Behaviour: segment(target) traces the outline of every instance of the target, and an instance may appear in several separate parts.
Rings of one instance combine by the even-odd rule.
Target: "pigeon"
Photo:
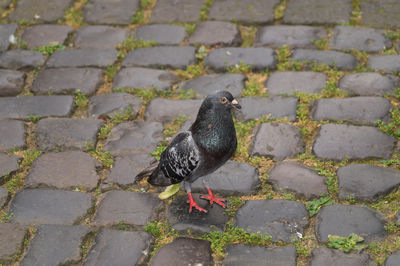
[[[193,198],[191,191],[191,185],[194,181],[215,171],[234,155],[237,145],[236,133],[231,112],[232,108],[242,108],[229,91],[218,91],[209,95],[202,103],[195,121],[187,131],[179,132],[160,156],[160,161],[152,166],[144,170],[136,176],[136,180],[140,180],[147,176],[148,183],[158,186],[169,186],[183,182],[185,190],[188,194],[189,212],[194,208],[201,212],[208,212],[203,208],[199,207]],[[209,194],[200,197],[209,201],[211,205],[215,203],[225,208],[225,199],[215,197],[207,181],[203,177],[203,184]]]

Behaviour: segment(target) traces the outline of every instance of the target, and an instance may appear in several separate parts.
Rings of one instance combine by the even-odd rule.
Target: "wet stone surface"
[[[4,70],[0,69],[0,97],[7,96],[15,96],[20,93],[22,92],[24,85],[26,74],[23,72],[11,70]]]
[[[386,48],[387,49],[391,48],[392,44],[390,40],[384,36],[384,30],[379,30],[371,28],[367,28],[347,26],[336,26],[333,35],[330,39],[329,46],[333,49],[338,50],[349,49],[347,50],[355,49],[366,52],[379,52]]]
[[[69,26],[61,25],[47,24],[42,25],[34,25],[26,28],[23,32],[21,36],[22,40],[26,41],[27,48],[31,48],[45,46],[51,43],[57,43],[61,45],[65,42],[69,34],[73,33],[73,28]]]
[[[368,66],[375,70],[380,70],[386,72],[391,72],[400,71],[400,55],[375,55],[377,56],[373,56],[369,57],[368,62]]]
[[[118,43],[122,42],[128,37],[129,33],[129,29],[123,29],[107,26],[99,26],[88,26],[80,28],[77,32],[75,38],[75,48],[84,49],[115,49]]]
[[[224,0],[215,0],[210,10],[209,18],[213,20],[233,21],[247,24],[252,23],[259,24],[263,24],[272,22],[274,18],[274,7],[279,4],[279,0],[267,0],[263,1],[253,0],[244,1],[238,0],[232,0],[228,1]]]
[[[308,224],[308,212],[303,204],[295,201],[283,200],[248,200],[238,211],[236,215],[236,225],[244,229],[250,233],[259,233],[263,234],[266,233],[271,236],[273,241],[278,241],[289,242],[294,238],[298,238],[298,233],[303,234],[304,227]]]
[[[101,69],[91,68],[61,68],[57,69],[46,69],[40,72],[34,81],[32,86],[32,90],[35,94],[39,95],[58,94],[74,94],[78,90],[82,93],[86,95],[90,95],[94,94],[99,87],[103,82],[103,72]]]
[[[72,190],[76,188],[80,188],[89,191],[95,189],[100,178],[96,172],[96,168],[100,167],[100,163],[88,154],[80,151],[66,151],[68,152],[50,153],[46,153],[35,160],[30,170],[25,183],[25,187],[31,188],[46,187],[69,190]]]
[[[83,7],[84,13],[84,20],[89,23],[104,24],[110,25],[114,24],[125,25],[131,23],[131,19],[136,10],[139,8],[139,0],[121,0],[117,1],[99,0],[91,0]]]
[[[155,41],[159,45],[178,45],[183,41],[186,36],[186,31],[184,27],[175,25],[163,24],[155,24],[151,25],[146,25],[138,27],[135,31],[135,39],[141,39],[147,41]]]
[[[116,157],[114,161],[114,165],[109,175],[106,180],[106,182],[111,183],[115,183],[123,187],[125,187],[134,184],[136,180],[136,175],[149,166],[154,159],[150,154],[146,153],[140,153],[138,154],[133,154],[124,156],[120,156]]]
[[[285,71],[283,72],[275,72],[269,76],[265,83],[265,87],[267,87],[267,91],[269,95],[284,95],[286,94],[291,95],[296,92],[304,92],[316,94],[320,93],[322,89],[326,89],[326,75],[322,73],[315,72],[301,71]]]
[[[66,118],[49,118],[40,120],[37,124],[36,133],[39,148],[42,150],[54,150],[77,149],[83,150],[95,147],[97,142],[97,134],[104,122],[98,119],[88,119]]]
[[[146,110],[145,115],[145,120],[153,120],[163,122],[167,122],[171,121],[175,118],[182,116],[190,117],[195,119],[199,108],[203,100],[173,100],[158,98],[153,100],[152,100]]]
[[[31,242],[27,253],[21,263],[21,265],[53,265],[78,263],[81,258],[81,245],[85,237],[90,231],[89,227],[81,225],[68,226],[62,225],[40,225],[35,236]]]
[[[270,247],[266,247],[250,246],[242,244],[233,244],[228,246],[226,252],[227,254],[223,261],[223,265],[247,265],[251,266],[262,265],[273,266],[271,265],[280,266],[295,266],[297,257],[296,248],[292,246]]]
[[[16,31],[18,27],[18,25],[16,24],[3,24],[1,25],[0,26],[0,52],[3,52],[7,50],[10,44],[9,37],[9,36],[14,34]]]
[[[156,194],[137,192],[133,192],[113,190],[105,193],[101,201],[95,216],[94,223],[100,226],[104,226],[119,225],[121,220],[125,224],[129,225],[144,226],[149,222],[154,220],[156,215],[157,210],[161,207],[162,202]]]
[[[345,200],[351,197],[358,200],[369,201],[374,201],[388,194],[398,188],[400,181],[400,171],[376,166],[368,164],[355,164],[339,168],[337,173],[339,185],[339,199]]]
[[[364,238],[365,243],[368,243],[372,241],[380,241],[386,237],[386,232],[384,228],[385,222],[383,216],[377,212],[365,206],[347,205],[342,205],[336,204],[322,207],[316,218],[315,229],[318,240],[322,243],[328,242],[328,235],[336,235],[346,237],[352,233],[354,233]]]
[[[266,98],[258,97],[248,97],[240,99],[239,101],[242,108],[239,112],[235,112],[235,116],[240,120],[246,121],[258,118],[265,117],[272,119],[286,118],[290,121],[296,121],[296,114],[298,99],[291,97],[283,97],[277,96],[275,97]]]
[[[258,175],[258,169],[248,164],[243,163],[230,160],[220,168],[214,172],[204,177],[197,179],[192,185],[192,191],[202,193],[206,193],[201,180],[205,179],[211,188],[213,192],[219,193],[223,195],[229,196],[236,195],[234,196],[243,195],[254,194],[260,185],[260,181]]]
[[[253,141],[250,148],[250,154],[253,156],[266,156],[271,157],[275,161],[280,161],[286,158],[290,158],[304,151],[304,143],[301,137],[299,129],[293,125],[280,123],[262,123],[255,131],[255,136],[253,137]]]
[[[381,97],[350,97],[352,98],[334,99],[318,99],[311,103],[311,108],[310,115],[314,120],[343,121],[347,121],[354,124],[365,125],[370,125],[374,126],[378,120],[388,122],[390,118],[390,111],[392,108],[390,101]]]
[[[196,63],[195,52],[196,48],[189,46],[181,46],[177,47],[173,46],[162,46],[160,47],[147,47],[135,49],[128,53],[128,54],[122,62],[122,66],[125,67],[139,66],[146,67],[153,67],[155,68],[166,67],[174,69],[180,69],[185,68],[189,65]]]
[[[17,70],[22,69],[32,69],[43,65],[45,61],[45,56],[40,53],[36,51],[26,50],[9,50],[0,55],[0,67],[5,68]]]
[[[95,244],[90,250],[84,263],[85,266],[94,265],[100,266],[113,265],[124,265],[139,264],[143,262],[145,254],[148,252],[149,247],[152,237],[148,234],[144,232],[111,230],[109,229],[101,229],[95,240]]]
[[[392,75],[384,75],[377,73],[356,73],[354,74],[346,74],[339,80],[338,87],[343,90],[347,91],[351,94],[365,96],[382,96],[394,93],[394,89],[400,86],[400,78],[396,76]]]
[[[181,237],[176,239],[171,243],[166,245],[158,250],[158,251],[152,258],[149,265],[155,266],[170,265],[212,265],[212,259],[210,246],[210,242],[205,240],[186,238]]]
[[[88,112],[88,116],[93,117],[111,117],[117,114],[120,114],[129,109],[133,116],[136,116],[139,111],[142,101],[136,96],[125,93],[112,93],[110,94],[104,94],[93,96],[89,99]]]
[[[210,46],[214,45],[225,46],[236,46],[240,45],[242,41],[239,30],[235,24],[229,22],[213,21],[206,21],[197,25],[195,30],[193,34],[189,37],[188,42],[190,44],[198,44]]]
[[[109,152],[115,156],[119,155],[123,155],[141,153],[149,153],[156,149],[158,143],[162,138],[163,131],[163,127],[161,123],[157,122],[143,122],[139,121],[135,122],[122,123],[112,129],[110,137],[108,137],[104,145],[104,150]]]
[[[179,81],[178,77],[170,72],[162,70],[144,68],[134,67],[130,67],[128,68],[124,68],[118,72],[113,82],[113,86],[114,90],[117,88],[137,88],[150,89],[154,88],[158,90],[171,90],[173,84]]]
[[[293,25],[277,25],[275,26],[269,26],[261,27],[257,32],[255,42],[255,46],[266,46],[274,48],[278,48],[284,45],[295,48],[315,48],[314,40],[322,39],[326,37],[328,32],[322,28],[309,26]]]
[[[19,162],[22,158],[18,156],[14,155],[9,155],[2,153],[0,153],[0,182],[3,183],[3,177],[5,177],[5,176],[13,173],[19,169]],[[0,208],[1,208],[3,204],[1,202],[0,204]]]
[[[351,70],[356,67],[358,63],[356,58],[350,54],[334,51],[311,50],[303,49],[295,49],[292,55],[292,60],[304,61],[315,62],[328,65],[332,67],[336,67],[342,70]]]
[[[274,55],[274,51],[269,48],[239,48],[232,47],[228,48],[218,48],[213,50],[209,53],[205,59],[205,65],[210,67],[216,71],[224,71],[229,68],[239,67],[240,64],[251,65],[251,69],[255,71],[259,71],[267,69],[271,69],[275,68],[276,61]]]
[[[201,76],[197,78],[188,80],[183,82],[179,85],[178,89],[185,90],[193,90],[201,97],[206,97],[207,95],[219,90],[226,90],[230,92],[234,97],[240,97],[241,93],[245,86],[246,76],[239,74],[234,74],[228,73],[226,74]]]
[[[15,255],[22,249],[24,238],[26,234],[26,230],[23,226],[13,223],[0,223],[0,235],[2,239],[0,242],[0,262],[7,262],[12,260],[14,255]]]
[[[40,21],[47,22],[55,22],[59,19],[62,19],[66,10],[73,4],[73,0],[37,0],[33,1],[27,0],[20,0],[15,11],[10,15],[10,19],[14,21],[25,20],[31,20],[36,18]],[[49,12],[49,6],[51,6],[51,12]]]
[[[191,213],[189,213],[189,204],[185,201],[187,201],[188,197],[187,195],[176,197],[168,207],[167,214],[167,218],[172,227],[179,232],[183,232],[186,233],[188,229],[193,233],[202,234],[207,233],[211,231],[218,231],[223,232],[225,225],[228,221],[228,217],[226,214],[224,209],[215,203],[212,205],[210,205],[208,200],[200,199],[200,194],[193,194],[193,197],[199,207],[206,209],[207,213],[196,211],[198,210],[193,209]]]
[[[376,262],[372,260],[370,256],[366,252],[362,252],[358,254],[352,253],[345,253],[338,250],[330,249],[325,247],[321,247],[313,250],[311,254],[311,257],[309,265],[312,266],[335,265],[339,265],[370,266],[377,266]]]
[[[352,9],[351,4],[351,0],[298,0],[296,1],[289,1],[286,7],[283,19],[283,23],[294,24],[337,24],[342,23],[349,22],[351,14]]]
[[[327,124],[322,125],[313,147],[314,152],[317,157],[322,158],[336,160],[342,160],[346,158],[351,159],[380,158],[388,158],[391,156],[395,143],[395,139],[391,136],[385,134],[373,127],[363,126],[362,127],[339,124]]]
[[[0,120],[0,136],[2,136],[0,139],[0,151],[10,151],[14,149],[21,149],[25,147],[26,146],[25,133],[25,127],[23,122],[15,120],[1,119]],[[0,113],[1,115],[1,110]]]
[[[60,190],[40,189],[25,189],[17,193],[10,204],[9,212],[14,214],[11,219],[12,222],[16,222],[21,224],[34,226],[42,224],[49,224],[70,225],[74,224],[83,218],[91,207],[93,198],[89,194],[78,192]]]
[[[317,171],[297,162],[283,162],[274,166],[269,172],[269,177],[268,182],[272,183],[275,190],[280,191],[284,191],[293,192],[297,196],[301,198],[305,198],[307,200],[318,197],[323,194],[327,195],[328,191],[324,181],[325,181],[325,178],[319,175]]]
[[[200,12],[206,0],[190,1],[192,0],[178,0],[180,1],[172,0],[158,0],[153,10],[151,18],[151,23],[159,23],[182,22],[195,22],[199,20],[200,16]]]
[[[92,49],[78,49],[76,50],[67,50],[57,51],[53,54],[51,56],[47,62],[47,67],[59,68],[62,67],[106,67],[114,63],[117,58],[117,53],[115,49],[103,49],[100,51]]]

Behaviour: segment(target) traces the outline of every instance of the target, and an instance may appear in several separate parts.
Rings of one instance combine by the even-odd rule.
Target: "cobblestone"
[[[315,62],[328,65],[332,67],[336,67],[342,70],[351,70],[356,67],[358,63],[356,58],[350,54],[334,51],[311,50],[305,49],[295,49],[292,56],[292,60],[304,61]]]
[[[45,56],[40,53],[36,51],[26,50],[10,50],[5,52],[0,55],[0,67],[18,70],[28,69],[32,69],[43,65],[45,61]]]
[[[181,22],[195,22],[199,20],[200,16],[200,12],[202,7],[206,0],[193,1],[189,0],[182,0],[178,1],[172,0],[159,0],[153,10],[151,19],[151,23],[158,23]]]
[[[318,27],[295,25],[291,26],[287,25],[278,25],[274,26],[267,26],[260,28],[257,32],[255,39],[255,46],[266,46],[274,48],[278,48],[284,45],[295,48],[315,48],[314,40],[324,39],[327,35],[326,30]]]
[[[227,22],[213,21],[206,21],[198,24],[193,34],[189,37],[188,42],[190,44],[197,44],[211,46],[215,45],[222,46],[236,46],[240,45],[242,41],[239,30],[235,24]]]
[[[377,264],[373,261],[369,255],[364,252],[359,253],[361,254],[348,253],[344,253],[340,251],[324,247],[320,247],[313,250],[311,256],[310,262],[310,266],[334,265],[343,265],[366,266],[376,266]]]
[[[3,208],[5,204],[7,201],[9,194],[8,195],[8,190],[4,188],[0,187],[0,208]]]
[[[296,92],[303,92],[316,94],[321,92],[321,90],[326,88],[326,75],[322,73],[314,72],[300,72],[288,71],[286,72],[275,72],[269,76],[268,80],[265,83],[269,95],[284,95],[286,94],[291,95]]]
[[[0,262],[7,262],[12,261],[13,256],[17,254],[22,248],[26,231],[25,227],[14,223],[0,223],[0,235],[3,241],[0,242]]]
[[[15,33],[18,27],[18,25],[16,24],[3,24],[1,25],[0,26],[0,52],[3,52],[7,50],[10,44],[9,37]]]
[[[232,74],[228,73],[228,74],[215,75],[211,75],[201,76],[197,78],[182,82],[177,89],[186,90],[184,91],[190,90],[194,90],[200,97],[205,97],[209,94],[214,92],[218,90],[226,90],[230,92],[234,97],[239,97],[241,94],[245,86],[245,82],[248,78],[246,76],[239,74]]]
[[[18,163],[22,158],[18,156],[13,155],[9,155],[1,153],[0,154],[0,182],[3,182],[3,177],[4,177],[13,173],[19,169],[19,165]],[[0,204],[0,209],[3,204],[1,202]],[[2,201],[1,199],[0,202]]]
[[[72,110],[73,104],[73,97],[69,96],[23,96],[21,97],[6,97],[0,98],[0,118],[30,119],[30,115],[37,115],[41,117],[56,116],[61,117],[70,115]]]
[[[160,47],[148,47],[136,49],[130,52],[125,58],[122,62],[122,66],[127,67],[137,66],[158,68],[163,67],[167,67],[175,69],[180,69],[185,68],[189,65],[196,63],[195,52],[196,48],[189,46],[162,46]]]
[[[115,49],[117,44],[123,42],[127,38],[129,34],[129,30],[125,29],[121,29],[108,26],[87,26],[79,29],[76,34],[75,39],[75,48],[84,49]]]
[[[360,10],[363,14],[361,21],[361,24],[375,27],[380,28],[394,28],[400,26],[400,19],[397,15],[400,11],[400,4],[396,1],[387,0],[383,0],[378,3],[374,1],[368,0],[360,0]]]
[[[151,101],[145,113],[145,120],[151,120],[163,122],[167,122],[171,121],[175,118],[182,116],[190,117],[194,119],[201,104],[202,100],[171,100],[158,98]]]
[[[73,0],[51,0],[50,2],[46,0],[39,0],[35,1],[25,0],[20,0],[15,11],[10,15],[11,20],[15,21],[22,20],[30,20],[37,19],[44,22],[55,22],[59,19],[62,19],[66,10],[73,4]],[[51,12],[49,12],[49,7],[51,4]]]
[[[93,23],[111,25],[115,24],[126,25],[130,23],[132,17],[135,12],[139,7],[139,0],[122,0],[115,2],[116,1],[100,0],[90,0],[84,7],[84,20],[89,23]]]
[[[357,73],[355,74],[346,74],[339,80],[338,87],[343,90],[350,92],[351,94],[365,96],[383,96],[389,94],[394,94],[394,89],[400,86],[400,78],[393,75],[384,75],[377,73]]]
[[[86,95],[93,95],[103,82],[102,77],[104,72],[100,69],[92,68],[60,68],[58,69],[46,69],[40,72],[34,81],[32,87],[32,91],[37,95],[60,94],[74,94],[78,90],[82,93]]]
[[[121,114],[125,111],[130,110],[130,111],[134,117],[138,114],[142,101],[136,96],[125,93],[114,93],[110,94],[105,94],[93,96],[89,100],[88,111],[88,115],[92,117],[104,117],[102,116],[112,117],[117,114]]]
[[[205,60],[205,64],[215,70],[220,72],[225,70],[230,67],[238,68],[240,64],[249,65],[252,70],[259,71],[267,69],[271,69],[275,68],[276,63],[273,50],[269,48],[239,48],[232,47],[228,48],[219,48],[211,51],[208,55]]]
[[[47,66],[55,68],[66,67],[97,67],[104,68],[114,63],[117,58],[117,52],[113,49],[102,49],[100,52],[96,50],[90,49],[79,49],[75,50],[67,50],[57,51],[51,56],[47,62]]]
[[[34,48],[48,45],[51,43],[64,44],[69,34],[73,33],[73,28],[69,26],[61,25],[45,24],[43,25],[35,25],[27,27],[23,32],[21,36],[21,39],[26,42],[27,48]]]
[[[163,24],[155,24],[151,25],[146,25],[138,27],[135,31],[135,39],[141,39],[147,41],[155,41],[159,45],[177,45],[181,43],[185,38],[187,34],[184,27],[175,25]]]
[[[0,68],[0,96],[15,96],[22,92],[24,85],[26,75],[23,72],[11,70],[1,70]]]
[[[375,56],[371,56],[368,60],[368,66],[375,70],[380,70],[386,72],[391,72],[400,71],[400,55],[379,55]]]
[[[0,134],[3,138],[0,138],[0,151],[10,151],[14,149],[22,149],[26,147],[25,132],[25,128],[24,123],[20,121],[4,119],[0,119]]]

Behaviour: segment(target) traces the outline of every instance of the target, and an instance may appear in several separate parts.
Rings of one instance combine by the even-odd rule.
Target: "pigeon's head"
[[[228,109],[232,109],[230,108],[234,107],[238,109],[241,109],[241,107],[236,99],[234,99],[234,98],[230,92],[226,91],[218,91],[214,93],[207,96],[206,101],[211,101],[214,106],[218,108],[223,107]]]

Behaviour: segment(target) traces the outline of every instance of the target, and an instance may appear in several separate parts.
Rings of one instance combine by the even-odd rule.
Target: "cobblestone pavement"
[[[0,0],[0,265],[353,265],[400,265],[400,193],[398,189],[400,182],[400,0],[119,0]],[[210,182],[216,193],[228,199],[228,208],[212,207],[198,199],[200,206],[210,210],[207,214],[195,212],[189,214],[184,190],[165,201],[158,199],[159,188],[152,187],[143,181],[135,185],[135,175],[149,164],[178,130],[188,128],[205,96],[211,91],[227,89],[241,102],[242,111],[234,114],[239,146],[233,159],[210,176]],[[200,179],[192,185],[195,193],[204,193]]]

